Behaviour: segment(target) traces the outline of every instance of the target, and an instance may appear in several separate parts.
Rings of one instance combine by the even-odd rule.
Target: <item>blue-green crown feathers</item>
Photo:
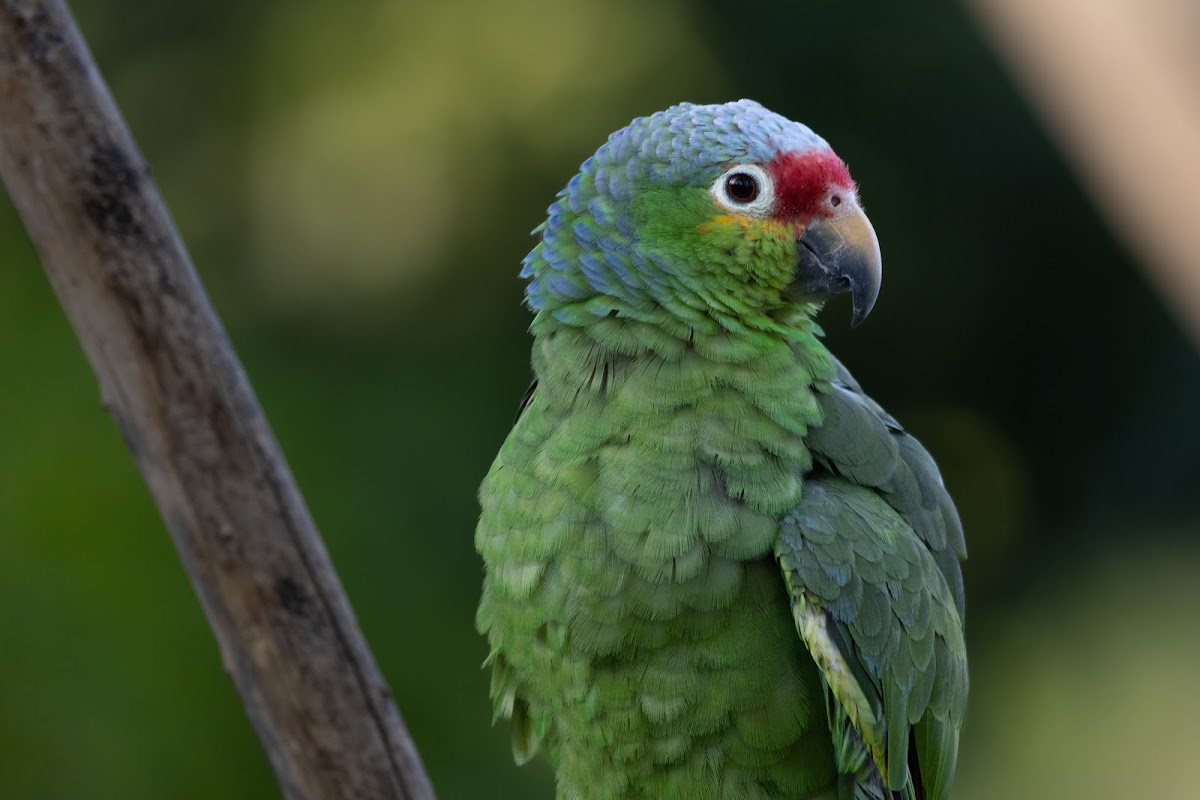
[[[529,281],[526,292],[527,303],[534,312],[545,312],[566,323],[595,317],[580,308],[580,304],[599,298],[613,299],[626,314],[650,307],[652,297],[660,303],[674,287],[672,268],[634,246],[636,230],[627,204],[639,188],[654,186],[707,186],[731,163],[767,162],[780,152],[829,147],[824,141],[807,127],[772,112],[748,99],[713,105],[680,104],[634,121],[614,134],[587,160],[550,208],[548,219],[535,230],[542,239],[524,260],[521,276]]]

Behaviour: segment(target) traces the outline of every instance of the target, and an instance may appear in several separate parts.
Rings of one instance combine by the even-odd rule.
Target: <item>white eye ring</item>
[[[737,214],[755,217],[765,217],[769,215],[775,201],[775,194],[773,181],[769,173],[756,164],[738,164],[725,171],[710,187],[710,193],[721,206]],[[736,196],[732,193],[745,188],[748,183],[744,178],[749,178],[753,183],[754,192],[749,193],[743,192],[741,196]]]

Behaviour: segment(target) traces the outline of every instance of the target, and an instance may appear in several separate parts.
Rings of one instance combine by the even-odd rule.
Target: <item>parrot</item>
[[[712,105],[683,103],[635,120],[609,137],[555,198],[520,271],[530,312],[534,382],[479,491],[481,511],[474,539],[485,569],[475,625],[488,640],[494,720],[510,719],[513,760],[522,765],[542,753],[554,771],[557,800],[944,800],[950,793],[968,695],[962,569],[966,551],[960,518],[930,453],[873,400],[823,344],[815,316],[829,299],[848,293],[855,327],[873,310],[882,280],[880,246],[845,162],[812,130],[748,100]]]

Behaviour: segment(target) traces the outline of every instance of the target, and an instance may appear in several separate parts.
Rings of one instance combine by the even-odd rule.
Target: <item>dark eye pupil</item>
[[[731,175],[726,179],[725,187],[729,197],[740,203],[748,203],[754,200],[759,194],[759,185],[757,180],[751,175],[739,172]]]

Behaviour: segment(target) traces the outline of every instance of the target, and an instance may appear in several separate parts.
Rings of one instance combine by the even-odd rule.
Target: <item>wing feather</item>
[[[776,552],[792,599],[798,630],[821,670],[829,700],[831,729],[837,752],[848,754],[839,768],[860,770],[856,778],[865,796],[896,792],[902,797],[946,800],[956,760],[959,733],[964,719],[968,678],[962,622],[965,611],[960,561],[966,554],[961,523],[931,455],[866,394],[840,363],[836,379],[818,396],[824,422],[808,436],[815,467],[806,478],[802,503],[783,520]]]

